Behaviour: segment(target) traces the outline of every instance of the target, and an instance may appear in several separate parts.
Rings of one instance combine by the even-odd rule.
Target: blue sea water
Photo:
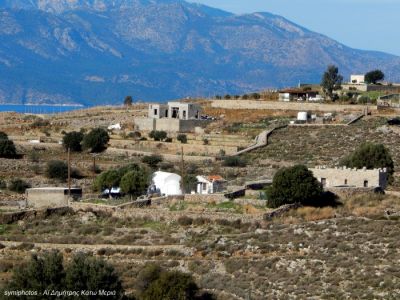
[[[88,107],[80,106],[62,106],[40,105],[16,105],[0,104],[0,112],[4,112],[8,111],[21,113],[38,114],[55,114],[69,111],[87,108]]]

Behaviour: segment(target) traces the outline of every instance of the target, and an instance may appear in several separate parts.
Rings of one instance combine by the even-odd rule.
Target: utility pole
[[[183,145],[181,148],[181,187],[182,193],[185,193],[184,188],[184,158]]]
[[[70,198],[71,194],[71,175],[70,158],[70,148],[68,148],[68,157],[67,161],[68,167],[68,195]]]

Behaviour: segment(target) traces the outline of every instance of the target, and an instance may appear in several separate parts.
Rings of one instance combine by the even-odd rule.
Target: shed
[[[161,194],[164,195],[168,196],[173,195],[181,195],[183,194],[181,188],[181,176],[177,174],[160,171],[158,171],[153,174],[152,183],[156,188],[157,189],[159,189]]]
[[[198,176],[196,177],[197,181],[197,193],[200,194],[211,194],[221,192],[225,189],[226,180],[221,177],[221,176],[217,175],[213,175],[211,176]]]
[[[68,206],[70,198],[69,195],[69,189],[64,187],[44,187],[42,188],[33,188],[27,189],[26,193],[27,199],[27,206],[35,208],[58,207]],[[71,188],[71,199],[75,201],[82,198],[82,188]]]

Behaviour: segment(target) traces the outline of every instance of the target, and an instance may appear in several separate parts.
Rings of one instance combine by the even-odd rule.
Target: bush
[[[29,183],[28,183],[23,180],[19,179],[15,179],[10,182],[8,189],[11,191],[19,193],[25,193],[26,189],[30,188],[31,187]]]
[[[84,148],[90,150],[90,152],[94,153],[98,153],[104,151],[107,147],[108,141],[109,143],[110,138],[106,130],[105,130],[101,128],[92,129],[89,133],[84,136],[82,143]]]
[[[192,225],[193,221],[193,219],[189,217],[185,216],[180,216],[182,217],[179,217],[177,221],[179,225],[184,226],[188,226]]]
[[[158,166],[163,160],[162,156],[155,154],[149,156],[145,156],[142,158],[142,162],[146,164],[153,169],[156,169]]]
[[[3,132],[0,132],[0,158],[15,158],[17,155],[16,149],[14,144],[13,141],[8,139],[8,135]]]
[[[68,178],[68,164],[62,161],[51,161],[47,163],[46,173],[46,177],[50,179],[54,178],[59,180],[64,181]]]
[[[188,300],[197,299],[196,294],[199,289],[193,279],[191,275],[179,272],[180,271],[167,271],[161,270],[157,267],[153,267],[153,269],[146,273],[148,276],[145,282],[147,286],[141,294],[139,299],[148,300],[160,299],[171,300]]]
[[[247,163],[246,162],[246,161],[237,156],[228,156],[230,157],[225,157],[223,161],[223,166],[232,167],[245,167]]]
[[[204,138],[203,141],[203,145],[209,145],[209,140],[206,138]]]
[[[186,144],[187,142],[187,135],[183,134],[179,134],[177,137],[177,140],[181,142],[182,144]]]
[[[158,130],[154,131],[154,130],[149,133],[149,137],[155,140],[156,141],[162,141],[167,138],[167,133],[164,131],[156,131]]]
[[[66,133],[63,138],[63,145],[65,149],[66,150],[70,149],[71,151],[78,152],[82,150],[81,142],[82,142],[84,135],[82,132],[71,131],[73,132]]]
[[[388,149],[382,144],[364,143],[358,148],[350,155],[341,160],[341,164],[350,168],[356,168],[361,169],[365,166],[367,169],[382,168],[386,168],[390,176],[392,176],[394,171],[394,165],[393,160]]]
[[[62,254],[57,251],[46,252],[43,256],[32,255],[31,260],[27,263],[15,268],[11,280],[5,288],[9,290],[34,290],[40,295],[45,295],[44,291],[61,291],[65,290],[74,291],[96,291],[103,290],[115,293],[113,297],[102,295],[90,296],[86,298],[80,295],[79,299],[122,299],[124,296],[124,291],[122,287],[121,282],[113,267],[101,259],[96,258],[90,255],[81,253],[74,256],[68,265],[64,267]],[[16,296],[9,299],[21,299]]]
[[[323,192],[322,186],[309,170],[304,165],[297,165],[292,167],[280,169],[274,176],[272,186],[267,190],[268,204],[269,207],[275,208],[285,204],[300,203],[304,205],[314,204],[319,199]]]
[[[139,140],[141,137],[141,133],[138,131],[134,131],[136,132],[130,132],[128,135],[128,137],[133,138],[135,140]]]

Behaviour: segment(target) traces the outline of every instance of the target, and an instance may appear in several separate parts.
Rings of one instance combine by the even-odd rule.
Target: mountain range
[[[328,64],[336,64],[345,78],[352,73],[362,73],[378,67],[393,80],[400,80],[400,58],[386,53],[353,49],[325,36],[306,29],[282,17],[268,13],[258,13],[237,15],[210,7],[178,0],[0,0],[0,103],[63,104],[81,104],[88,105],[121,103],[125,95],[132,95],[135,100],[158,101],[186,97],[206,96],[229,93],[236,94],[295,85],[299,82],[320,82],[322,74]]]

